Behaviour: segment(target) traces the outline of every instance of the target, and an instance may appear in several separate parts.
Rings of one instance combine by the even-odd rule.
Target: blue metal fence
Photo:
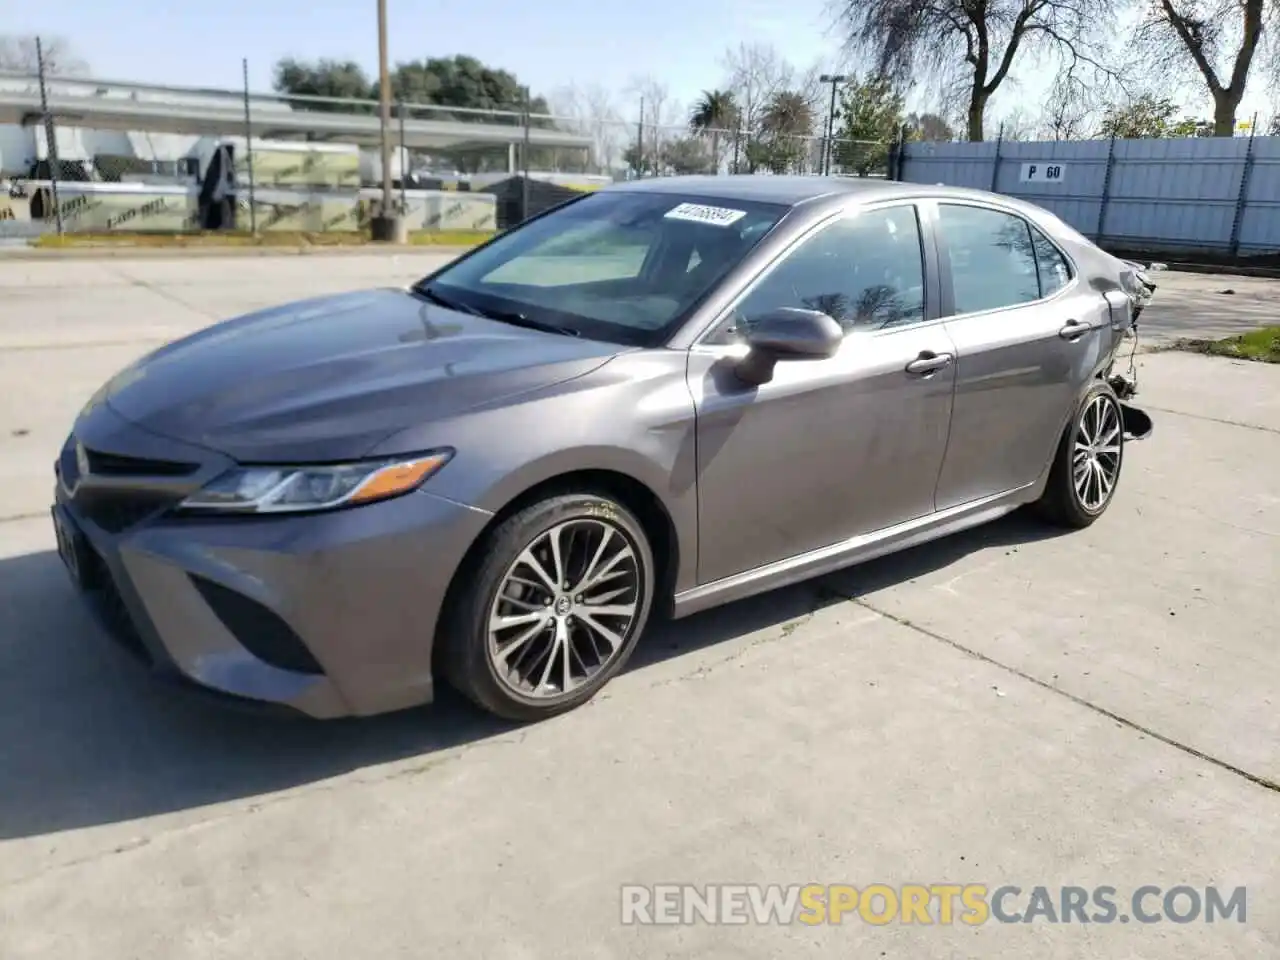
[[[901,180],[972,187],[1006,194],[1041,205],[1099,243],[1118,248],[1175,254],[1196,253],[1243,256],[1280,252],[1280,137],[1242,137],[1028,142],[996,141],[977,143],[906,143],[898,171]]]

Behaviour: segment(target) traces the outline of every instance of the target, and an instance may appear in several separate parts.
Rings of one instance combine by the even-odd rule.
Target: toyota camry
[[[679,617],[981,524],[1026,505],[1050,523],[1084,528],[1106,512],[1119,483],[1127,440],[1148,435],[1151,421],[1130,403],[1137,381],[1122,365],[1154,286],[1143,266],[1112,257],[1045,209],[994,194],[935,186],[840,178],[736,176],[657,179],[614,185],[536,216],[406,287],[368,290],[288,304],[221,322],[142,357],[89,397],[55,463],[54,532],[71,578],[117,639],[158,673],[242,703],[276,706],[316,717],[374,714],[428,702],[440,680],[503,718],[532,721],[582,705],[622,669],[652,616]]]

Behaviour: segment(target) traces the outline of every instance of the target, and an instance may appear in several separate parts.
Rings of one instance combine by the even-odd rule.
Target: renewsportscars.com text
[[[1026,924],[1197,923],[1246,922],[1246,888],[1142,885],[1123,892],[1112,886],[1032,886],[943,883],[893,885],[877,883],[861,887],[845,884],[748,885],[742,884],[623,886],[621,893],[622,924],[834,924],[858,922],[876,925],[899,924],[937,925]]]

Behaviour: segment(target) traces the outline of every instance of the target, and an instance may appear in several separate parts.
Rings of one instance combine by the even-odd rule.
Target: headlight
[[[397,458],[338,465],[278,467],[245,467],[232,469],[216,478],[181,504],[183,510],[232,513],[272,513],[314,511],[367,503],[408,493],[418,487],[450,459],[452,451],[434,453],[410,459]]]

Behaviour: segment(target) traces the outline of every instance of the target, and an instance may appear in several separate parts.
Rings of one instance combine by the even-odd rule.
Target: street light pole
[[[831,174],[831,156],[833,151],[834,123],[837,91],[838,85],[844,82],[849,78],[845,75],[822,74],[819,79],[821,83],[829,83],[831,87],[830,104],[827,119],[827,134],[824,146],[822,165],[822,172],[826,175]]]
[[[384,242],[401,242],[405,241],[402,218],[393,214],[391,162],[391,87],[388,61],[387,0],[377,0],[380,91],[380,152],[382,172],[382,196],[378,214],[371,221],[372,240]]]

